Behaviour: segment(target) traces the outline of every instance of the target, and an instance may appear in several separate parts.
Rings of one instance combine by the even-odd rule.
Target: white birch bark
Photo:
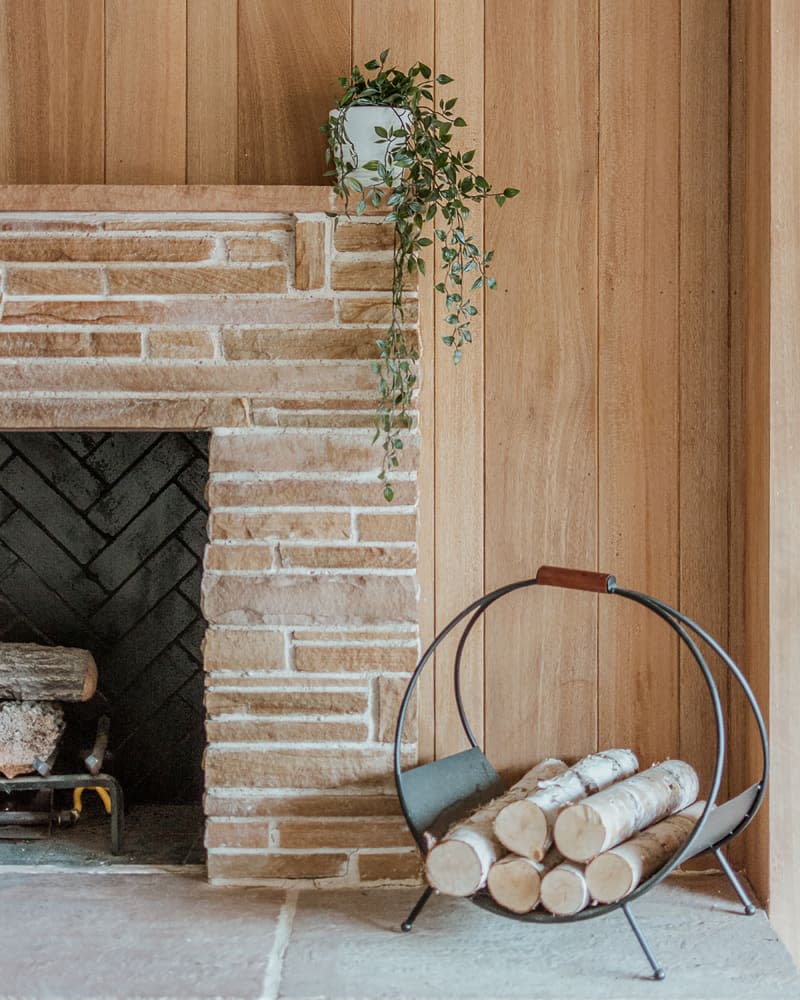
[[[490,869],[487,881],[487,887],[490,894],[497,903],[512,912],[522,914],[532,911],[539,903],[541,882],[544,875],[563,860],[561,855],[553,848],[542,861],[510,854],[495,862]]]
[[[443,838],[433,845],[427,855],[425,867],[427,879],[431,886],[443,894],[457,896],[469,896],[485,886],[491,866],[508,853],[494,835],[493,826],[496,813],[507,804],[530,793],[539,783],[563,772],[567,766],[563,761],[548,758],[530,770],[513,786],[501,796],[485,804],[465,820],[460,821],[450,828]]]
[[[678,760],[668,760],[647,770],[615,784],[578,803],[569,806],[558,815],[554,828],[554,838],[556,845],[564,857],[574,861],[586,862],[629,838],[635,833],[688,806],[696,800],[699,789],[699,781],[696,773],[690,765]]]
[[[588,890],[583,866],[564,861],[555,867],[543,877],[541,885],[541,901],[544,907],[553,914],[565,916],[572,915],[586,908],[591,898]]]
[[[494,828],[497,838],[512,853],[539,861],[543,859],[552,844],[553,825],[559,812],[565,807],[605,788],[620,780],[636,773],[639,764],[636,756],[631,749],[610,749],[584,758],[563,773],[541,784],[529,795],[504,807],[497,815]]]
[[[705,801],[698,801],[688,808],[649,827],[628,840],[595,858],[586,868],[586,880],[592,898],[601,903],[615,902],[632,892],[640,883],[662,867],[688,839],[706,805]]]

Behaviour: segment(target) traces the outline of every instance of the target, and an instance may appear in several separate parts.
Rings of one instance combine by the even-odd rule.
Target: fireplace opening
[[[162,864],[203,862],[202,759],[205,742],[201,645],[205,627],[200,608],[200,588],[207,527],[208,434],[199,433],[145,433],[123,432],[69,433],[16,432],[0,434],[0,642],[88,648],[97,663],[97,694],[88,702],[63,705],[66,727],[53,763],[53,773],[78,771],[83,765],[78,747],[90,746],[100,717],[108,715],[108,756],[102,768],[120,781],[125,799],[125,835],[120,855],[110,854],[109,822],[100,795],[84,791],[78,820],[62,829],[58,823],[75,805],[72,791],[0,791],[0,864],[83,864],[94,860]],[[85,787],[93,787],[89,771]]]

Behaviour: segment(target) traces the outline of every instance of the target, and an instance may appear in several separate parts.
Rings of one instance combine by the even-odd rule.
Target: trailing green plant
[[[434,289],[443,296],[449,332],[442,338],[458,365],[465,344],[472,342],[471,324],[478,311],[473,298],[481,288],[495,289],[496,279],[487,275],[494,253],[482,251],[469,227],[470,205],[494,196],[498,206],[519,193],[513,187],[493,195],[491,183],[473,168],[476,151],[454,149],[456,132],[468,123],[454,112],[457,98],[435,100],[432,70],[420,61],[406,71],[386,66],[388,49],[378,57],[352,69],[350,78],[338,78],[343,91],[329,120],[322,128],[327,137],[326,159],[336,192],[342,199],[348,216],[355,198],[355,215],[362,215],[369,207],[389,209],[386,221],[394,224],[393,270],[390,320],[385,334],[376,341],[380,357],[372,364],[378,379],[379,400],[375,417],[375,442],[382,438],[383,460],[379,478],[384,482],[384,497],[390,502],[394,495],[389,476],[399,465],[404,432],[412,427],[413,394],[417,381],[418,350],[415,343],[409,341],[404,308],[404,290],[409,278],[426,273],[425,250],[436,242],[439,277]],[[385,149],[382,159],[359,164],[347,130],[347,109],[365,105],[384,105],[397,110],[397,125],[375,128],[376,142]],[[450,76],[439,74],[434,81],[440,88],[453,82]],[[371,174],[367,183],[353,175],[358,168]]]

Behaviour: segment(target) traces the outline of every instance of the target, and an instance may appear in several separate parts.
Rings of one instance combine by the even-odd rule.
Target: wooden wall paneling
[[[797,443],[800,416],[800,160],[800,20],[794,0],[773,0],[771,7],[771,251],[771,428],[770,597],[771,641],[770,716],[772,724],[773,786],[769,809],[770,849],[771,920],[797,963],[800,959],[800,790],[797,779],[797,762],[800,752],[797,718],[800,711],[800,675],[796,667],[800,642],[800,468]]]
[[[103,58],[103,0],[0,0],[0,183],[102,183],[104,175]]]
[[[437,630],[484,591],[484,413],[483,406],[484,296],[481,289],[470,296],[479,311],[472,324],[473,343],[465,347],[462,360],[457,367],[441,337],[452,331],[445,321],[444,299],[438,294],[435,298],[435,422],[437,437],[435,472],[435,542],[437,574],[435,603]],[[436,88],[436,99],[458,98],[454,112],[463,116],[469,126],[456,132],[461,150],[476,149],[475,170],[483,173],[484,29],[484,0],[464,0],[458,5],[438,5],[436,23],[436,71],[454,77],[454,83]],[[438,758],[468,747],[455,705],[451,669],[457,643],[457,636],[443,646],[436,663],[436,753]],[[483,741],[484,691],[483,625],[473,630],[462,661],[462,692],[467,715],[478,740]],[[484,206],[473,206],[470,212],[467,232],[474,233],[483,249]],[[501,270],[508,255],[501,252],[498,264]]]
[[[731,513],[731,600],[732,652],[750,682],[768,721],[770,704],[770,423],[770,5],[734,0],[731,5],[731,400],[732,408],[731,431],[732,506]],[[731,756],[731,792],[747,787],[759,773],[758,738],[736,685],[731,686],[731,745],[739,749]],[[770,892],[769,865],[770,843],[768,810],[763,808],[754,822],[732,846],[732,859],[743,866],[760,900],[768,903]]]
[[[678,0],[634,4],[624,0],[600,1],[599,400],[599,561],[601,570],[616,574],[620,585],[650,593],[673,604],[678,600],[678,391],[679,384],[678,291],[680,12]],[[646,763],[678,753],[678,642],[655,616],[627,602],[603,599],[600,606],[599,728],[601,745],[631,745]]]
[[[233,184],[237,183],[238,146],[238,0],[187,0],[187,24],[186,179],[188,184]]]
[[[486,568],[488,588],[534,575],[540,563],[596,568],[596,474],[597,74],[597,4],[580,2],[546,3],[493,0],[486,5],[486,111],[486,172],[489,177],[521,189],[521,195],[501,209],[486,205],[487,244],[496,247],[498,290],[486,296]],[[541,589],[504,598],[486,617],[486,745],[489,759],[510,776],[546,754],[574,758],[596,747],[596,597],[584,593]]]
[[[428,278],[420,280],[421,385],[419,397],[421,446],[419,475],[419,513],[418,530],[420,602],[419,607],[419,623],[422,649],[434,639],[436,625],[435,590],[440,569],[435,565],[435,467],[437,446],[437,430],[434,419],[436,392],[434,364],[434,310],[439,304],[434,302],[433,277],[429,270]],[[391,64],[407,69],[415,62],[422,61],[433,67],[435,60],[435,37],[434,4],[426,0],[353,0],[350,64],[362,64],[389,47]],[[436,746],[435,689],[435,664],[431,664],[423,673],[418,686],[418,754],[421,761],[434,759]]]
[[[679,502],[680,586],[679,607],[728,646],[729,362],[728,285],[729,108],[728,67],[729,24],[728,0],[681,0],[680,127],[680,377]],[[696,766],[705,789],[712,775],[714,760],[714,715],[704,680],[689,650],[680,645],[680,757]],[[708,660],[718,682],[725,712],[728,706],[728,673],[709,652]],[[721,799],[726,798],[727,776],[721,790]]]
[[[186,0],[106,0],[105,52],[106,58],[106,182],[132,184],[184,184],[186,179]]]
[[[260,0],[239,0],[239,127],[238,174],[240,184],[325,184],[324,138],[319,131],[338,92],[337,78],[347,72],[350,53],[350,0],[305,0],[301,3],[277,3]]]

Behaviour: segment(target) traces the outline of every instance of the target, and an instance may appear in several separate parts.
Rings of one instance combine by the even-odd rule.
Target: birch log
[[[455,896],[469,896],[485,886],[491,866],[507,852],[494,835],[493,826],[496,813],[507,804],[530,793],[539,783],[563,772],[568,766],[561,760],[547,759],[534,767],[503,795],[485,804],[468,818],[454,825],[441,840],[433,844],[427,855],[425,868],[429,885],[443,894]]]
[[[698,775],[690,765],[678,760],[669,760],[615,784],[576,804],[569,806],[558,815],[554,828],[555,844],[566,859],[585,863],[629,838],[635,833],[668,816],[687,807],[696,800],[699,789]]]
[[[552,844],[553,825],[560,810],[574,802],[599,791],[626,777],[635,774],[638,769],[638,760],[631,749],[612,749],[585,757],[575,765],[549,781],[540,783],[539,787],[528,796],[503,808],[495,819],[494,831],[501,843],[510,851],[521,856],[541,861]]]
[[[588,890],[583,866],[564,861],[555,867],[543,877],[541,885],[541,903],[553,914],[565,916],[574,914],[586,908],[591,898]]]
[[[615,902],[632,892],[642,881],[661,868],[687,840],[707,804],[703,801],[698,801],[688,808],[651,826],[625,842],[595,858],[586,868],[586,881],[592,898],[601,903]]]
[[[553,848],[542,861],[510,854],[502,858],[493,864],[489,872],[487,886],[489,893],[498,904],[515,913],[523,914],[531,911],[537,906],[540,898],[541,881],[544,875],[563,860],[562,856]]]
[[[34,758],[46,760],[57,746],[65,728],[64,714],[60,705],[41,701],[28,702],[16,701],[0,702],[0,773],[8,778],[34,772]]]
[[[97,669],[93,656],[88,650],[55,646],[47,646],[30,643],[0,643],[0,700],[35,701],[86,701],[94,694],[97,683]]]

